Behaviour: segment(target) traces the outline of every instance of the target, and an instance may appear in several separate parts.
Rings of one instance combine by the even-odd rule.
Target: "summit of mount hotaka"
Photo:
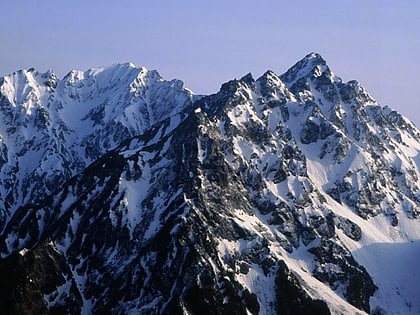
[[[220,90],[210,95],[196,95],[179,80],[165,80],[156,72],[127,63],[81,71],[74,70],[60,80],[52,71],[21,70],[0,78],[0,309],[6,314],[386,314],[416,314],[420,312],[419,286],[420,232],[420,130],[408,119],[389,107],[382,107],[358,81],[342,82],[319,54],[310,53],[281,75],[269,70],[257,79],[251,73],[221,84]]]

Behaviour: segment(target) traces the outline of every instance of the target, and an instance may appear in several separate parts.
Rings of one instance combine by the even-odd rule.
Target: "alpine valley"
[[[333,73],[320,55],[312,52],[280,76],[269,70],[256,80],[250,74],[223,84],[219,92],[206,96],[193,94],[180,80],[165,81],[157,72],[130,64],[121,64],[84,71],[72,71],[61,80],[52,72],[40,73],[33,69],[18,71],[0,79],[0,309],[2,314],[383,314],[420,314],[420,131],[409,120],[390,108],[380,106],[357,81],[344,82]]]

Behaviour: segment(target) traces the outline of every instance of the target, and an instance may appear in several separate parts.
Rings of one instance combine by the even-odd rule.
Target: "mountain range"
[[[394,314],[418,314],[420,310],[420,272],[417,263],[420,258],[420,130],[409,120],[390,108],[379,105],[357,81],[344,82],[334,74],[320,54],[310,53],[281,75],[268,71],[255,80],[251,73],[223,84],[217,94],[196,95],[179,80],[166,81],[155,71],[129,64],[120,64],[84,71],[72,71],[61,80],[51,71],[41,73],[33,69],[21,70],[0,79],[0,309],[6,314]]]

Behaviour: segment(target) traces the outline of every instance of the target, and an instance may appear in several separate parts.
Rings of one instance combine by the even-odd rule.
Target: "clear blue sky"
[[[89,68],[121,62],[130,62],[157,70],[167,79],[180,78],[196,93],[212,93],[217,91],[223,82],[250,72],[257,78],[268,68],[280,74],[309,52],[318,52],[326,59],[332,70],[344,80],[358,79],[382,105],[388,105],[400,111],[420,126],[420,99],[417,95],[420,85],[420,1],[410,0],[391,1],[387,0],[342,0],[301,1],[247,0],[237,1],[221,0],[207,1],[193,0],[161,1],[121,0],[117,1],[81,0],[66,1],[48,0],[0,0],[0,77],[19,69],[33,67],[40,71],[52,69],[61,77],[73,69],[85,70]]]

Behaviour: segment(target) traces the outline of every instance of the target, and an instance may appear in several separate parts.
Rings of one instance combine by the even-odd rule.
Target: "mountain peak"
[[[299,61],[291,68],[289,69],[298,69],[306,72],[307,73],[312,73],[315,69],[320,68],[328,68],[327,62],[326,61],[320,54],[312,52],[313,53],[311,53],[307,55]]]
[[[316,53],[310,53],[300,60],[285,73],[281,77],[282,81],[286,83],[287,86],[293,86],[297,82],[302,79],[306,80],[311,77],[316,77],[320,76],[324,73],[329,76],[333,76],[325,60],[320,54]]]
[[[248,74],[244,76],[239,80],[242,82],[246,84],[250,87],[253,88],[255,85],[255,80],[252,75],[253,74],[249,73]]]
[[[302,60],[307,60],[307,61],[319,64],[325,65],[326,63],[325,59],[318,53],[314,52],[311,52],[311,53],[305,56]]]

